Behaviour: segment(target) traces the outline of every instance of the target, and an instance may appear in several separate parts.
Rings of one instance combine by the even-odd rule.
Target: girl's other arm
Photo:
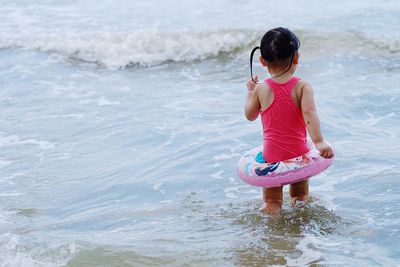
[[[245,104],[245,115],[248,120],[252,121],[256,119],[257,118],[261,108],[258,97],[257,92],[258,92],[256,87],[257,83],[255,83],[251,80],[247,81],[247,86],[248,90],[246,99]],[[258,81],[258,77],[256,75],[255,80]]]
[[[323,138],[320,128],[320,122],[317,114],[315,105],[313,89],[310,85],[306,83],[302,89],[301,108],[303,115],[307,128],[312,140],[316,146],[316,148],[320,151],[320,155],[325,158],[330,158],[334,155],[333,151],[331,147]]]

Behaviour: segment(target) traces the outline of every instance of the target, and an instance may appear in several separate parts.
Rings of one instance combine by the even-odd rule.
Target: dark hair
[[[255,48],[251,51],[250,60],[250,64],[251,78],[255,83],[252,73],[252,63],[254,52],[259,48],[263,59],[270,63],[270,66],[273,66],[282,68],[286,67],[285,71],[274,77],[278,77],[286,73],[290,68],[292,66],[295,53],[297,52],[300,46],[300,42],[296,35],[293,32],[286,28],[279,27],[268,31],[261,40],[260,46]]]

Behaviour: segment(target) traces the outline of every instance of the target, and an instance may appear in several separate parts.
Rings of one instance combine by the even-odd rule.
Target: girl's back
[[[261,88],[259,88],[259,97],[261,108],[260,114],[263,128],[264,142],[263,157],[268,162],[276,162],[293,158],[308,152],[306,128],[300,106],[301,100],[296,92],[301,94],[301,83],[297,77],[293,77],[283,83],[278,83],[271,79],[267,79]]]

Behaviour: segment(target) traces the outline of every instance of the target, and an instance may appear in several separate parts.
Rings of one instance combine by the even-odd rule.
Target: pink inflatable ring
[[[238,173],[241,179],[245,182],[252,185],[267,188],[277,187],[302,181],[320,173],[329,167],[333,161],[333,157],[327,159],[320,156],[318,151],[313,143],[309,140],[308,145],[311,151],[301,156],[287,160],[274,163],[260,163],[256,161],[256,157],[262,150],[262,146],[257,147],[244,154],[240,159],[238,163]]]

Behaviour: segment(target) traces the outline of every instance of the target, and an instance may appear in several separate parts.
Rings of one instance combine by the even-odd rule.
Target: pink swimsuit
[[[308,152],[306,127],[301,110],[293,100],[291,96],[292,91],[300,78],[292,77],[289,81],[283,84],[276,83],[272,78],[265,80],[265,81],[273,91],[274,99],[271,105],[265,110],[260,112],[263,129],[264,141],[264,145],[262,154],[266,162],[271,163],[285,160],[300,156]]]

